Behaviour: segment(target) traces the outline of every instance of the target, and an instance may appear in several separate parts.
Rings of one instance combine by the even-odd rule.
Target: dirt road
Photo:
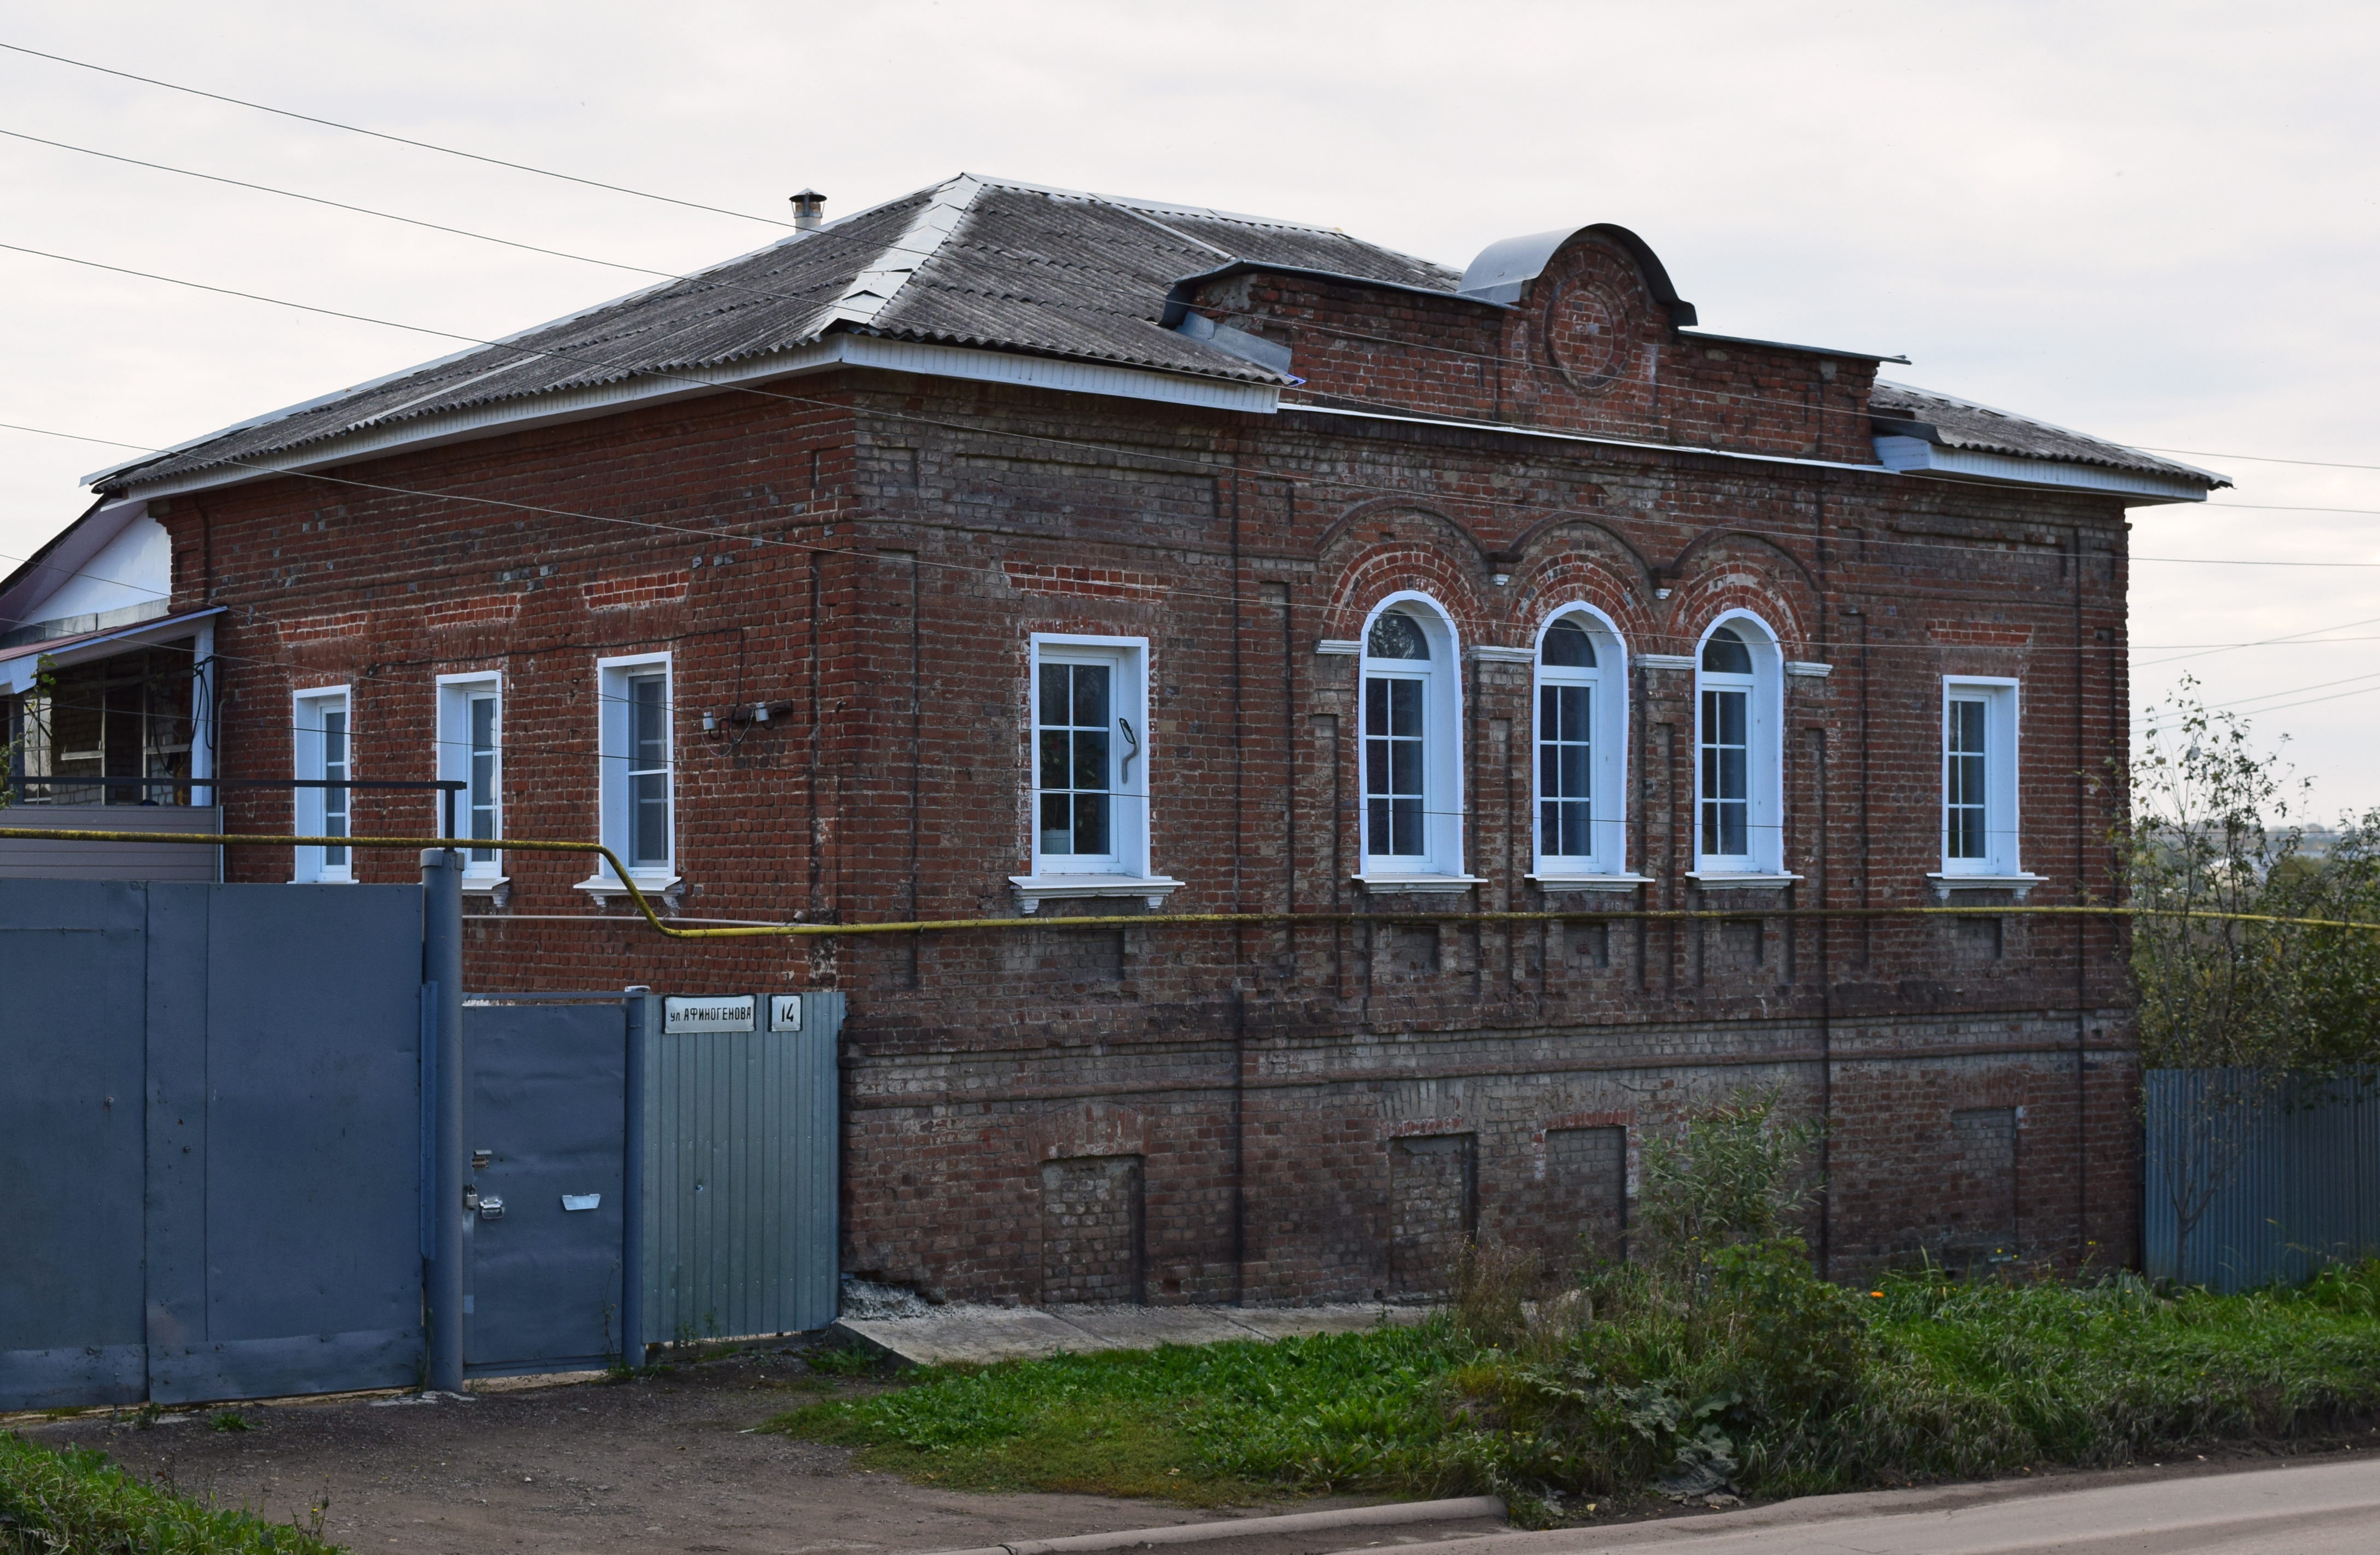
[[[624,1386],[585,1384],[490,1393],[467,1403],[342,1402],[237,1407],[249,1430],[212,1430],[205,1415],[145,1428],[111,1427],[104,1413],[17,1427],[37,1441],[99,1447],[140,1476],[285,1521],[329,1494],[324,1533],[363,1555],[533,1555],[622,1550],[746,1552],[927,1550],[1211,1519],[1228,1513],[1086,1496],[949,1492],[846,1468],[847,1451],[744,1430],[817,1394],[798,1390],[807,1371],[796,1357],[741,1355]],[[1250,1515],[1350,1502],[1302,1500],[1245,1509]]]

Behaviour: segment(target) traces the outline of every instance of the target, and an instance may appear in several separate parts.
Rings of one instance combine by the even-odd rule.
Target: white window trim
[[[625,862],[629,856],[630,792],[625,775],[630,725],[624,684],[632,674],[659,668],[664,675],[664,699],[670,714],[671,799],[669,862],[663,867],[630,866],[628,875],[640,892],[650,894],[671,892],[682,883],[676,857],[677,788],[681,756],[673,655],[664,650],[639,654],[601,657],[595,660],[598,734],[597,779],[598,834],[602,843]],[[608,862],[600,858],[593,874],[576,887],[600,899],[624,893],[624,885]]]
[[[497,760],[495,834],[504,835],[507,768],[504,734],[504,687],[501,672],[492,670],[435,675],[435,771],[440,781],[469,781],[468,704],[472,696],[484,692],[496,697],[495,731]],[[493,892],[509,884],[502,852],[488,861],[472,861],[466,847],[462,888],[467,892]],[[456,835],[468,835],[470,823],[468,789],[454,795]],[[439,790],[432,795],[432,823],[434,835],[445,835],[447,793]]]
[[[1693,804],[1690,819],[1694,866],[1688,876],[1703,887],[1754,887],[1771,882],[1782,885],[1797,878],[1783,869],[1782,710],[1782,656],[1780,638],[1768,623],[1749,610],[1723,611],[1706,626],[1694,650]],[[1745,636],[1754,664],[1747,711],[1747,854],[1739,856],[1702,853],[1704,656],[1709,639],[1721,626],[1748,623]]]
[[[293,689],[291,701],[292,777],[311,780],[324,776],[320,718],[324,704],[336,701],[347,718],[347,778],[355,778],[356,728],[355,701],[349,682]],[[324,848],[318,846],[295,847],[292,883],[355,883],[355,849],[347,848],[348,863],[339,867],[323,863]],[[299,835],[321,834],[325,822],[325,791],[318,788],[293,789],[293,833]],[[354,832],[354,789],[348,789],[348,832]]]
[[[1534,870],[1527,878],[1543,891],[1631,892],[1649,879],[1629,871],[1626,860],[1626,766],[1629,716],[1629,652],[1622,634],[1609,613],[1582,599],[1559,604],[1545,614],[1527,656],[1532,668],[1527,759],[1530,777],[1530,812]],[[1541,689],[1548,682],[1543,660],[1545,640],[1558,623],[1569,617],[1585,617],[1597,659],[1593,676],[1590,836],[1594,851],[1584,856],[1548,855],[1543,851],[1542,821]],[[1564,683],[1569,677],[1557,671],[1553,683]]]
[[[1937,840],[1941,867],[1926,876],[1938,898],[1956,889],[2012,890],[2020,901],[2046,878],[2024,871],[2021,860],[2021,683],[2016,677],[1945,675],[1937,710],[1934,742],[1937,765]],[[1953,699],[1978,699],[1986,702],[1986,856],[1984,859],[1952,858],[1948,853],[1949,781],[1949,711]]]
[[[1450,613],[1435,598],[1416,590],[1392,592],[1377,602],[1365,617],[1358,638],[1355,751],[1360,870],[1352,879],[1369,893],[1431,893],[1466,892],[1483,881],[1463,870],[1463,645]],[[1419,856],[1371,854],[1365,737],[1368,682],[1375,671],[1367,650],[1372,626],[1380,615],[1402,604],[1420,608],[1407,611],[1433,639],[1425,701],[1424,853]],[[1408,660],[1377,661],[1392,675],[1412,675]]]
[[[1031,873],[1008,877],[1023,914],[1033,915],[1045,900],[1139,897],[1154,911],[1184,882],[1152,872],[1153,780],[1157,744],[1148,713],[1153,665],[1149,640],[1144,637],[1034,632],[1026,638],[1023,692],[1025,850]],[[1129,719],[1141,742],[1129,777],[1118,773],[1112,794],[1116,848],[1105,869],[1087,869],[1051,868],[1044,862],[1039,838],[1038,702],[1040,670],[1046,654],[1065,662],[1070,650],[1082,659],[1104,659],[1119,666],[1111,711],[1118,720]],[[1130,753],[1128,741],[1111,749],[1120,769]]]

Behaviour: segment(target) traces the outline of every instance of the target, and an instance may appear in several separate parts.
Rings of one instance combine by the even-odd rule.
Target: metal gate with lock
[[[843,1005],[840,994],[670,997],[633,990],[617,993],[495,993],[467,996],[464,1011],[467,1242],[463,1359],[468,1375],[549,1371],[638,1361],[650,1342],[809,1330],[837,1316],[836,1049]]]
[[[470,1153],[466,1192],[464,1352],[468,1375],[598,1367],[625,1355],[624,1298],[633,1251],[625,1194],[631,1020],[642,1013],[642,995],[477,994],[464,1005],[464,1137]]]

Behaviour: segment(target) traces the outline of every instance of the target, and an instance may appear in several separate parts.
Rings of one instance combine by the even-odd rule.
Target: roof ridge
[[[988,181],[965,173],[933,188],[930,198],[904,230],[893,237],[871,265],[860,270],[810,333],[816,334],[837,322],[870,328],[912,277],[936,258],[972,207]]]

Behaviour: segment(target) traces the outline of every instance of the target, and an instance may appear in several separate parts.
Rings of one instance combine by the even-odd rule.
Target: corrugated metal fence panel
[[[646,1048],[646,1342],[808,1330],[824,1327],[837,1316],[837,1038],[844,1006],[841,994],[805,994],[799,1032],[665,1034],[656,1000]]]
[[[2155,1070],[2144,1075],[2145,1147],[2143,1252],[2148,1273],[2228,1292],[2307,1278],[2325,1262],[2380,1252],[2380,1071],[2362,1071],[2332,1081],[2269,1080],[2252,1069]]]

